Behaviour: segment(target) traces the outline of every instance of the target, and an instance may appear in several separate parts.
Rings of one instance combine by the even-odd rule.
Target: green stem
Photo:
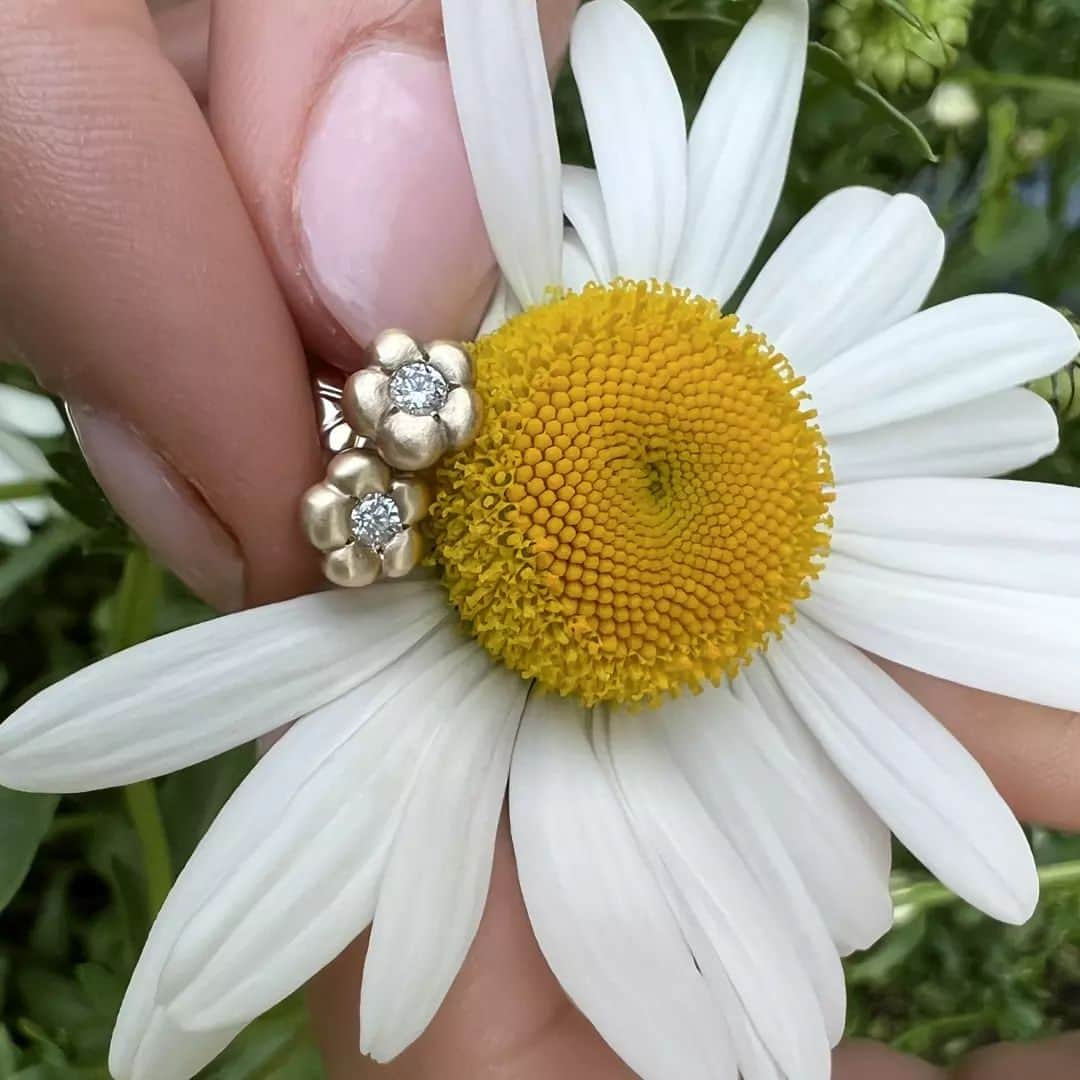
[[[40,481],[25,481],[17,483],[0,484],[0,503],[19,499],[43,497],[49,494],[47,485]]]
[[[1007,89],[1045,93],[1080,104],[1080,81],[1061,77],[1022,73],[998,72],[975,69],[956,73],[956,77],[972,84]]]
[[[908,923],[925,911],[957,902],[961,899],[939,882],[929,879],[904,883],[893,886],[892,895],[896,913],[896,923],[900,925]],[[1080,889],[1080,859],[1041,866],[1038,871],[1041,890],[1044,895],[1061,890]]]
[[[162,573],[143,548],[135,548],[128,554],[119,587],[113,599],[107,651],[114,653],[138,644],[151,636],[163,583]],[[147,902],[151,921],[157,915],[173,883],[172,860],[154,781],[144,781],[124,787],[124,801],[140,842],[147,882]]]
[[[683,12],[667,12],[651,17],[650,22],[655,23],[704,23],[720,25],[735,32],[741,29],[742,25],[738,20],[720,14],[695,12]]]
[[[100,815],[93,813],[72,813],[58,816],[54,819],[49,829],[48,838],[53,839],[90,830],[96,827],[100,822]]]
[[[124,800],[140,843],[147,882],[147,901],[150,920],[155,918],[170,891],[173,881],[172,861],[165,829],[153,781],[144,781],[128,785],[123,790]]]

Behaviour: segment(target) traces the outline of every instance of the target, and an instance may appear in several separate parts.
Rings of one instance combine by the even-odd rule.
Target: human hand
[[[297,498],[322,470],[304,348],[346,368],[359,365],[363,346],[384,326],[405,324],[420,335],[466,335],[476,327],[496,276],[457,128],[436,0],[325,0],[315,7],[286,0],[221,0],[213,5],[199,0],[167,13],[159,34],[143,0],[9,0],[0,10],[0,326],[49,389],[67,400],[89,463],[114,504],[159,558],[220,610],[261,603],[310,590],[317,571],[297,523]],[[568,33],[569,0],[546,3],[553,53]],[[209,123],[167,52],[201,96],[210,95]]]
[[[244,591],[256,603],[308,587],[311,562],[299,546],[267,538],[290,536],[296,495],[318,470],[302,349],[285,310],[289,305],[310,348],[347,365],[358,360],[355,345],[382,324],[431,322],[466,333],[483,305],[492,266],[467,185],[448,183],[463,166],[446,80],[420,81],[409,115],[394,114],[389,131],[361,108],[366,142],[333,184],[312,179],[311,198],[328,216],[326,267],[304,213],[304,165],[294,168],[309,104],[341,51],[372,28],[372,4],[327,4],[330,14],[280,25],[265,2],[254,25],[251,2],[217,3],[212,122],[240,194],[177,80],[157,59],[143,19],[119,3],[84,4],[89,35],[106,34],[104,53],[88,51],[37,4],[18,1],[11,25],[34,38],[38,27],[80,77],[76,91],[6,74],[21,62],[13,45],[0,74],[21,90],[0,123],[0,185],[13,191],[3,235],[39,245],[15,265],[13,254],[0,249],[0,290],[12,335],[54,388],[82,403],[74,409],[91,459],[117,503],[162,555],[208,596],[235,607]],[[315,989],[316,1014],[333,1077],[549,1076],[554,1072],[593,1077],[629,1075],[566,999],[544,964],[524,918],[505,829],[486,921],[466,969],[430,1032],[394,1065],[380,1070],[356,1055],[355,1006],[363,944],[340,960]],[[1053,824],[1077,826],[1080,798],[1059,764],[1069,748],[1070,718],[906,675],[902,680],[963,736],[1019,812]],[[141,152],[117,163],[84,151],[56,163],[46,152],[73,117],[108,149],[118,130]],[[838,1053],[838,1077],[932,1076],[925,1066],[894,1061],[884,1050],[852,1046]],[[360,194],[346,191],[380,148],[369,131],[387,135],[387,161],[408,147],[417,187],[372,169]],[[373,238],[372,226],[389,215],[384,197],[420,213],[405,236]],[[433,5],[396,5],[410,41],[423,48]],[[1051,1078],[1048,1054],[1066,1067],[1075,1045],[1025,1050],[1027,1067]],[[1019,1068],[997,1051],[966,1075],[990,1079],[994,1068]],[[133,430],[159,455],[148,470],[129,442]],[[54,207],[94,207],[74,232]],[[114,55],[121,65],[103,80],[89,59]],[[97,92],[118,98],[120,73],[126,94],[102,117]],[[343,160],[328,116],[326,159]],[[294,222],[291,177],[300,175],[299,230]],[[202,515],[200,529],[175,522],[194,507]],[[444,117],[445,142],[432,148],[435,116]],[[366,108],[388,111],[380,82]],[[197,53],[182,60],[192,79],[201,79]],[[245,198],[270,265],[243,215]],[[116,319],[118,306],[139,299],[134,315]],[[420,129],[412,141],[401,128],[415,115]],[[352,305],[377,282],[364,311]],[[55,71],[36,54],[34,72]],[[316,72],[309,63],[316,53],[328,62]],[[358,205],[366,216],[350,222],[349,209]]]

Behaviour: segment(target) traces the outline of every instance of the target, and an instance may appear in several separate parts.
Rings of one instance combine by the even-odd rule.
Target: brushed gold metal
[[[305,493],[302,503],[302,521],[307,537],[314,547],[323,552],[328,552],[348,544],[352,538],[349,519],[350,500],[343,498],[343,493],[326,483],[319,483]]]
[[[391,494],[399,510],[403,523],[407,525],[417,524],[426,517],[432,501],[432,494],[428,485],[414,477],[394,479],[391,486]]]
[[[433,493],[417,474],[433,467],[446,452],[461,449],[474,438],[481,421],[481,400],[475,390],[470,354],[462,344],[441,340],[422,345],[401,329],[381,332],[373,344],[374,364],[345,379],[326,369],[313,379],[323,445],[334,452],[323,481],[306,492],[301,505],[302,524],[309,541],[324,555],[323,570],[328,581],[343,587],[362,587],[382,578],[400,578],[411,572],[423,558],[424,539],[416,527],[429,512]],[[446,382],[446,398],[438,408],[418,414],[397,407],[391,397],[390,381],[403,366],[427,362]],[[371,538],[366,508],[353,517],[362,500],[378,493],[392,498],[400,516],[402,529],[383,547]]]
[[[372,450],[348,450],[334,457],[327,469],[327,482],[345,494],[358,499],[366,495],[388,491],[391,480],[391,473],[387,464]]]
[[[332,584],[347,588],[360,588],[368,586],[378,580],[382,570],[382,561],[375,551],[358,543],[353,543],[328,553],[323,561],[323,573]]]
[[[423,555],[424,547],[423,539],[417,530],[407,529],[394,538],[386,548],[382,556],[382,571],[389,578],[401,578],[411,572],[419,563]]]

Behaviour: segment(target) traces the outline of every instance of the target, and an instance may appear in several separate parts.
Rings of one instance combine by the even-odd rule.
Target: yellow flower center
[[[497,660],[549,689],[592,704],[656,701],[665,693],[730,676],[772,635],[779,634],[796,601],[805,598],[827,552],[831,474],[824,443],[798,379],[785,359],[711,302],[654,282],[620,282],[608,287],[592,286],[526,312],[471,347],[486,419],[475,443],[440,466],[430,523],[451,601],[476,637]]]

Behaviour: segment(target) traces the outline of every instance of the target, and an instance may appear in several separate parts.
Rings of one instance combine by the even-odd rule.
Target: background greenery
[[[1080,310],[1080,0],[982,0],[971,14],[965,0],[845,0],[816,7],[809,70],[792,168],[769,247],[822,195],[855,182],[917,193],[927,200],[950,237],[949,257],[934,299],[976,290],[1010,289]],[[253,762],[250,751],[240,750],[152,785],[57,800],[0,792],[0,1080],[70,1080],[102,1076],[111,1023],[154,910],[211,819]],[[877,948],[849,962],[851,1030],[945,1063],[988,1040],[1037,1038],[1080,1025],[1080,839],[1036,830],[1032,836],[1044,879],[1044,901],[1034,922],[1022,929],[999,928],[940,889],[903,851],[897,857],[897,928]],[[60,477],[53,495],[71,514],[40,531],[29,546],[0,557],[0,707],[4,715],[39,689],[109,652],[210,615],[148,561],[110,512],[67,439],[48,446]],[[753,4],[720,0],[636,0],[661,35],[692,116],[711,74]],[[321,1074],[298,999],[259,1021],[204,1075],[219,1080],[313,1080]],[[1063,420],[1063,448],[1028,474],[1056,482],[1080,485],[1080,425],[1065,418],[1080,411],[1074,370],[1054,386]],[[575,90],[569,78],[558,89],[566,156],[588,161]],[[930,97],[944,75],[953,93]],[[23,383],[26,374],[7,368],[4,378]]]

